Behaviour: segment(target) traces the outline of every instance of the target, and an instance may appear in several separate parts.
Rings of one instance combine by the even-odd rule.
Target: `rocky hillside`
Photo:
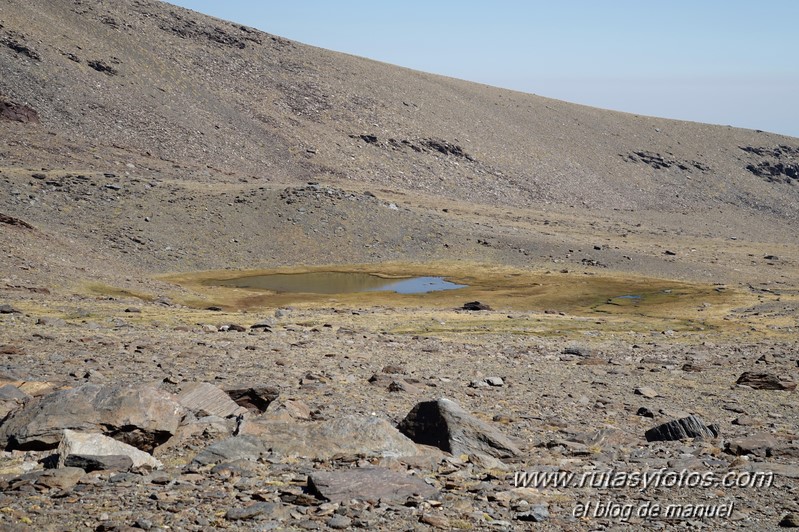
[[[799,411],[796,407],[799,298],[799,140],[767,133],[614,113],[431,75],[314,48],[151,0],[5,0],[0,3],[0,530],[639,530],[643,529],[764,530],[799,525]],[[362,293],[323,295],[256,292],[213,284],[251,269],[380,273],[391,277],[441,275],[468,287],[431,294]],[[629,479],[685,473],[710,482],[641,486]],[[621,484],[603,482],[613,472],[623,475]]]
[[[312,180],[409,191],[472,202],[520,207],[577,206],[583,209],[682,211],[710,210],[722,206],[796,219],[799,194],[799,140],[769,133],[644,117],[607,111],[417,72],[308,46],[152,0],[8,0],[0,6],[0,111],[3,165],[111,171],[115,161],[198,181],[248,177],[267,183]]]

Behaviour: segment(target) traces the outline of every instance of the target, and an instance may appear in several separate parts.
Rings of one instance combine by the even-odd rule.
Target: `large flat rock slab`
[[[420,454],[419,448],[387,421],[379,417],[351,415],[327,421],[310,423],[271,421],[244,423],[242,433],[255,435],[263,441],[269,449],[280,454],[302,456],[314,459],[328,459],[338,455],[400,458]]]
[[[403,502],[412,496],[420,496],[426,498],[431,498],[437,495],[437,490],[418,477],[384,468],[370,467],[327,472],[316,472],[310,475],[308,481],[309,490],[319,497],[332,502],[344,502],[354,499],[389,502]]]

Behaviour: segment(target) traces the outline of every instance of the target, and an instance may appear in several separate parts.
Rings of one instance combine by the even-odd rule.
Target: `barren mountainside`
[[[799,139],[769,133],[611,112],[410,70],[320,49],[151,0],[1,0],[0,5],[0,530],[390,530],[764,530],[799,525],[799,416],[795,396],[799,373]],[[399,281],[421,287],[420,293],[366,290]]]
[[[63,166],[106,170],[102,149],[118,149],[134,164],[162,168],[182,177],[216,180],[220,174],[241,174],[270,182],[320,180],[412,191],[481,203],[526,207],[574,205],[590,209],[685,211],[726,206],[796,219],[799,140],[769,133],[652,118],[607,111],[422,73],[304,45],[237,24],[218,20],[160,2],[146,0],[92,1],[6,0],[0,7],[0,93],[6,104],[22,104],[37,112],[39,125],[3,122],[4,135],[46,151]],[[2,146],[5,163],[37,165],[32,152]]]

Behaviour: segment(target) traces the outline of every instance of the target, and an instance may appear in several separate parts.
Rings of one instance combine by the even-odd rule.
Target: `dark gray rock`
[[[200,417],[209,416],[217,416],[222,417],[237,416],[248,412],[245,408],[239,405],[224,391],[210,383],[200,382],[202,383],[192,383],[186,386],[178,395],[178,402],[186,408]]]
[[[542,504],[540,505],[536,505],[529,511],[518,513],[515,517],[517,520],[529,522],[537,522],[535,523],[546,521],[550,516],[547,504]]]
[[[0,314],[6,314],[19,313],[19,311],[8,304],[3,304],[1,305],[0,306]]]
[[[692,415],[687,417],[670,421],[652,428],[645,432],[645,436],[648,442],[657,441],[671,441],[692,438],[717,438],[719,435],[719,429],[717,425],[706,426],[698,417]]]
[[[521,454],[519,448],[509,439],[493,427],[469,414],[453,401],[442,398],[435,401],[418,403],[398,425],[398,429],[416,443],[437,447],[454,455],[467,454],[482,454],[498,458],[509,458]]]
[[[229,520],[248,520],[265,514],[268,515],[274,513],[279,505],[275,503],[265,502],[257,502],[253,504],[242,508],[232,508],[227,511],[224,517]]]
[[[779,527],[790,528],[799,528],[799,514],[789,513],[782,517],[779,523]]]
[[[16,401],[20,403],[24,402],[32,398],[31,396],[21,390],[16,386],[12,384],[7,384],[0,387],[0,401]]]
[[[248,460],[255,461],[262,455],[268,451],[266,444],[257,437],[249,435],[239,435],[217,442],[203,450],[194,458],[193,462],[202,465],[209,465],[238,460]]]
[[[389,502],[404,502],[407,498],[415,495],[425,498],[431,498],[437,495],[437,490],[418,477],[384,468],[369,467],[326,472],[315,472],[308,477],[308,487],[310,492],[323,499],[334,502],[342,502],[354,499]]]
[[[50,317],[41,317],[37,319],[37,325],[51,326],[56,327],[62,327],[66,325],[66,321],[60,318]]]
[[[279,395],[279,389],[276,387],[263,384],[259,385],[241,385],[225,388],[225,393],[238,405],[246,409],[255,413],[261,413],[265,412],[271,402],[273,402]]]
[[[87,455],[71,454],[64,459],[64,467],[75,467],[80,468],[87,472],[100,471],[129,471],[133,466],[133,461],[129,456],[123,455]]]
[[[313,459],[329,459],[336,455],[382,457],[387,458],[392,457],[396,458],[419,455],[420,451],[415,444],[384,419],[372,416],[349,415],[341,418],[320,422],[305,423],[274,421],[253,422],[245,423],[242,430],[246,434],[256,435],[270,449],[282,455],[304,456]]]
[[[780,377],[772,374],[756,372],[744,372],[737,380],[735,384],[747,386],[754,389],[763,390],[794,390],[798,384],[787,378]]]
[[[462,307],[462,310],[473,311],[490,311],[493,309],[488,305],[484,304],[478,301],[466,302]]]
[[[592,353],[591,349],[583,346],[570,346],[563,349],[562,354],[578,356],[583,357],[591,357],[593,353]]]
[[[150,452],[157,446],[162,444],[176,432],[185,412],[171,395],[153,385],[126,386],[122,385],[104,387],[96,384],[86,384],[75,388],[58,391],[45,396],[32,399],[20,408],[12,412],[0,428],[0,447],[25,450],[42,450],[55,448],[60,443],[64,429],[71,429],[81,432],[101,433],[145,451]]]
[[[778,445],[775,439],[770,434],[761,434],[733,440],[726,443],[725,452],[736,456],[751,455],[762,457],[770,457],[774,454],[774,450]]]
[[[352,525],[352,519],[346,516],[341,515],[334,516],[326,522],[327,526],[333,529],[340,530],[349,529]]]

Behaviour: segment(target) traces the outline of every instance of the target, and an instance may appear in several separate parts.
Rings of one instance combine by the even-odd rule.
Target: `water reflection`
[[[274,274],[244,277],[212,282],[212,284],[219,286],[267,290],[278,292],[329,294],[351,293],[377,291],[391,291],[402,294],[417,294],[462,288],[466,286],[450,282],[441,277],[419,277],[399,279],[389,279],[366,273],[338,272],[311,272],[295,274]]]

